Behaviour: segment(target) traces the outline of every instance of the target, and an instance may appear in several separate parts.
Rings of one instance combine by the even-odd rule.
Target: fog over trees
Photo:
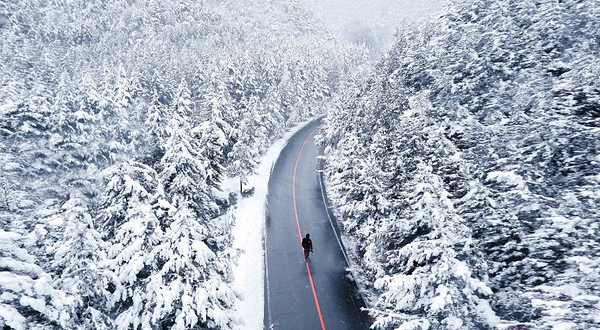
[[[437,18],[445,5],[446,0],[423,0],[419,1],[401,0],[303,0],[309,9],[313,10],[316,16],[334,33],[339,35],[342,39],[358,45],[366,46],[369,52],[371,60],[376,61],[390,48],[394,40],[393,36],[398,28],[419,24],[427,20]]]

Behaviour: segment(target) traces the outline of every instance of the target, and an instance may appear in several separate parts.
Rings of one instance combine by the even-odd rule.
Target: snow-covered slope
[[[245,182],[257,168],[259,157],[288,127],[322,112],[322,105],[338,87],[346,72],[365,57],[363,50],[331,38],[301,6],[289,1],[84,1],[49,1],[27,0],[0,3],[0,226],[2,230],[0,309],[0,327],[115,329],[186,329],[195,327],[237,329],[239,319],[235,314],[233,219],[224,215],[235,201],[219,192],[220,182],[225,175]],[[55,302],[53,298],[63,296],[63,302]]]
[[[372,312],[378,328],[425,329],[491,329],[497,326],[530,329],[591,329],[600,327],[600,262],[600,194],[599,167],[600,135],[600,75],[599,64],[600,6],[599,1],[498,1],[453,0],[441,19],[413,30],[401,31],[390,53],[382,59],[365,83],[348,88],[327,117],[327,131],[323,137],[326,147],[328,188],[348,236],[357,242],[358,266],[372,292]]]

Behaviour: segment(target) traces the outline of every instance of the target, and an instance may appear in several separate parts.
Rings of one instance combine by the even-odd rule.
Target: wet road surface
[[[323,198],[319,175],[317,171],[319,150],[314,141],[314,135],[318,133],[319,119],[306,126],[292,137],[275,164],[270,178],[266,227],[265,328],[270,329],[310,330],[327,329],[367,329],[364,313],[359,309],[364,306],[357,293],[356,286],[347,275],[347,263],[337,235],[338,229],[330,220]],[[299,231],[302,237],[310,233],[314,249],[310,256],[308,264],[304,262]]]

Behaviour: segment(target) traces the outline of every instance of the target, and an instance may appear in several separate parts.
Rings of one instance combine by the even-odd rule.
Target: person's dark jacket
[[[302,241],[302,246],[305,250],[307,249],[311,251],[312,251],[313,247],[312,246],[312,242],[310,238],[305,237]]]

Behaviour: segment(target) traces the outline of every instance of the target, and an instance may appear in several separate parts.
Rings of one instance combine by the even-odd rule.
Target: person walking
[[[310,238],[310,234],[307,233],[305,238],[302,239],[302,243],[301,244],[303,248],[305,260],[306,263],[308,261],[308,257],[310,252],[313,252],[313,248],[311,239]]]

